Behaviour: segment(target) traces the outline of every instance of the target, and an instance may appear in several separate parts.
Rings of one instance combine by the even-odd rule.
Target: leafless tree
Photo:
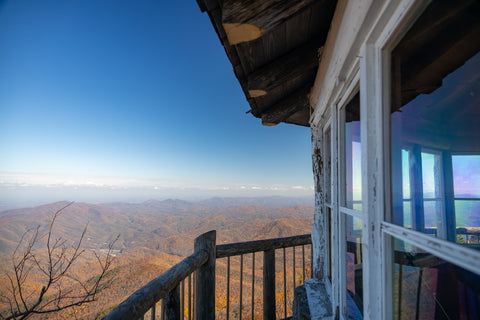
[[[0,313],[0,319],[26,319],[35,314],[46,314],[60,311],[72,307],[95,301],[98,293],[108,285],[108,272],[112,265],[112,250],[116,239],[109,244],[106,254],[102,257],[94,251],[100,270],[97,276],[84,280],[72,273],[72,268],[85,251],[82,247],[88,224],[83,230],[78,241],[70,245],[68,241],[54,236],[54,225],[63,210],[73,203],[69,203],[54,213],[50,221],[46,234],[40,235],[40,225],[24,233],[11,257],[11,265],[14,269],[6,273],[8,285],[7,292],[0,297],[4,305],[9,306]],[[42,288],[30,288],[32,277],[41,276]],[[34,248],[41,240],[45,241],[46,254],[41,255]]]

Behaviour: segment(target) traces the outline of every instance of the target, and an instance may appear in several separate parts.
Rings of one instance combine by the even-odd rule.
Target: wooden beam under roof
[[[207,12],[231,63],[235,74],[250,106],[252,115],[263,119],[265,123],[270,120],[274,123],[283,122],[309,126],[310,112],[308,101],[304,102],[314,82],[319,60],[318,49],[323,46],[327,35],[337,0],[197,0],[201,10]],[[308,87],[302,96],[298,94],[299,88]],[[243,39],[231,39],[234,37],[248,37]]]
[[[309,100],[308,95],[311,89],[311,86],[306,86],[296,91],[287,97],[282,98],[281,100],[274,104],[267,110],[263,112],[261,116],[262,120],[262,124],[269,126],[279,124],[277,123],[283,122],[289,118],[294,114],[301,111],[309,110]],[[308,126],[309,120],[309,116],[305,119],[300,119],[298,124]]]
[[[284,121],[284,123],[292,124],[297,125],[308,127],[310,126],[310,119],[311,111],[310,107],[307,107],[300,110],[293,114]]]
[[[275,88],[287,82],[293,81],[298,78],[302,77],[304,78],[309,76],[313,78],[318,67],[319,60],[318,55],[318,41],[314,41],[296,49],[259,69],[251,73],[247,78],[247,89],[251,97],[258,97],[259,95],[254,93],[263,92],[263,94],[267,94]]]
[[[269,0],[258,1],[252,0],[224,0],[222,7],[222,23],[227,34],[230,45],[235,45],[242,42],[254,40],[258,38],[264,33],[269,31],[285,21],[289,17],[295,14],[317,0],[291,0],[287,1]]]
[[[219,5],[218,0],[197,0],[197,3],[201,11],[201,12],[210,11],[218,7]]]

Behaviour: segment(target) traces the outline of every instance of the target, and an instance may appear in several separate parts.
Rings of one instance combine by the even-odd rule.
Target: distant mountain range
[[[65,209],[56,226],[56,234],[67,239],[73,234],[79,234],[84,226],[88,224],[88,238],[85,244],[88,248],[99,249],[118,234],[120,234],[119,249],[124,251],[137,248],[139,243],[147,245],[164,238],[187,232],[209,228],[217,228],[221,230],[238,227],[245,222],[257,219],[308,218],[313,217],[313,200],[309,198],[266,197],[262,198],[213,198],[196,202],[191,202],[175,199],[169,199],[161,201],[151,200],[140,203],[126,203],[120,202],[101,204],[75,203]],[[6,210],[0,212],[0,254],[10,254],[23,233],[36,225],[47,226],[49,217],[57,210],[64,206],[69,202],[63,201],[30,208]]]
[[[171,199],[161,201],[151,200],[140,203],[124,203],[120,202],[101,204],[74,203],[64,209],[55,226],[54,231],[55,236],[70,241],[78,239],[84,227],[89,224],[83,247],[99,252],[119,234],[119,238],[115,245],[117,256],[112,274],[115,278],[110,288],[104,290],[99,297],[99,301],[76,311],[76,318],[94,319],[108,311],[141,286],[145,284],[191,253],[193,249],[193,241],[198,235],[213,229],[217,230],[217,244],[290,236],[310,233],[314,210],[313,199],[304,198],[268,197],[266,198],[215,198],[193,202]],[[55,211],[69,203],[63,201],[31,208],[15,209],[0,212],[0,269],[9,268],[9,258],[22,235],[31,228],[40,225],[40,234],[46,233],[49,219]],[[83,260],[78,260],[76,268],[77,272],[89,274],[90,266],[94,261],[94,256],[87,253]],[[72,317],[66,312],[56,315],[49,315],[48,319],[59,319]],[[44,249],[41,242],[37,249],[40,253]],[[31,286],[41,286],[41,283],[32,283]],[[4,281],[1,274],[0,284]]]

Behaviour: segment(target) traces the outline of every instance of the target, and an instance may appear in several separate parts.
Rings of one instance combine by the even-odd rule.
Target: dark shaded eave
[[[308,95],[314,83],[320,56],[327,37],[337,0],[291,0],[287,1],[265,0],[261,1],[249,0],[196,0],[202,12],[207,12],[221,42],[232,65],[235,74],[250,105],[251,113],[262,120],[264,125],[273,125],[283,122],[305,126],[309,126],[310,110]]]

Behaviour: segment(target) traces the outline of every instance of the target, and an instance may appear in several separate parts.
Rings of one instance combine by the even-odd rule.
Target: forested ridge
[[[121,203],[98,204],[74,203],[65,209],[55,226],[54,233],[58,237],[75,240],[88,223],[88,229],[82,246],[88,250],[77,262],[73,271],[85,279],[95,276],[95,257],[93,253],[102,254],[109,242],[119,236],[114,246],[115,259],[111,268],[107,275],[109,286],[101,291],[95,302],[72,308],[58,313],[32,317],[36,319],[63,319],[67,318],[90,319],[100,318],[115,306],[136,290],[193,252],[193,241],[198,235],[213,229],[217,230],[217,244],[290,236],[310,233],[314,207],[306,199],[283,198],[215,198],[197,202],[189,202],[180,200],[148,201],[139,204]],[[0,254],[2,271],[11,268],[11,255],[22,235],[30,228],[40,224],[40,233],[44,232],[52,213],[66,203],[59,202],[32,208],[9,210],[0,212]],[[217,261],[218,302],[219,315],[224,303],[225,261]],[[0,286],[3,294],[9,294],[5,291],[7,278],[2,273]],[[41,283],[36,283],[36,277],[32,277],[26,285],[41,288]],[[36,248],[40,257],[44,248],[40,242]],[[232,299],[236,299],[238,289],[232,288]],[[251,258],[246,257],[245,264],[251,263]],[[232,282],[238,281],[234,272]],[[0,309],[4,309],[6,305],[0,305]],[[262,275],[258,271],[256,277]],[[256,282],[261,286],[261,281]]]

